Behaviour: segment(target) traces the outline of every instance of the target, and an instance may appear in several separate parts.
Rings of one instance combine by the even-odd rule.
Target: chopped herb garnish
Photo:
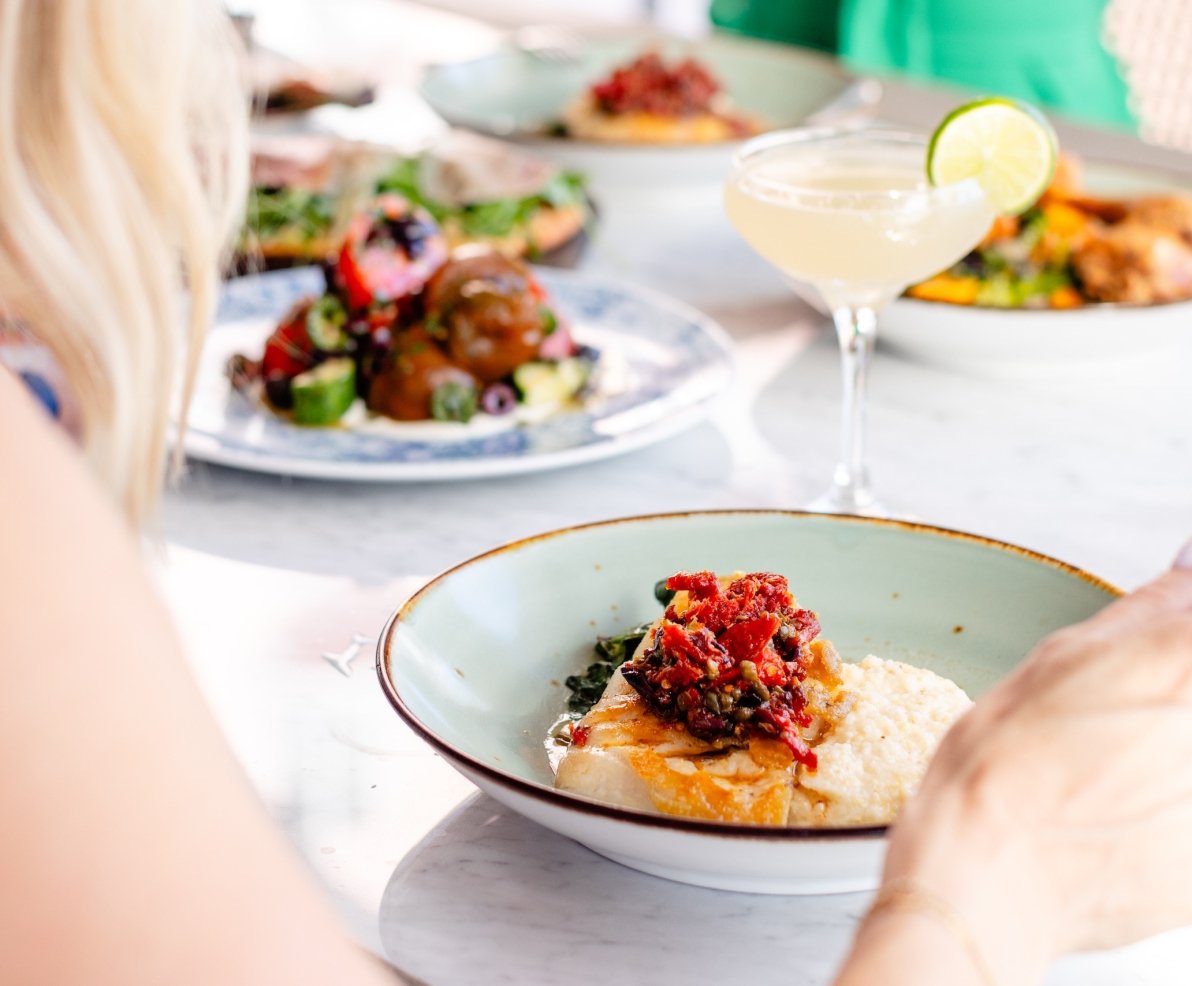
[[[442,321],[442,316],[440,312],[436,310],[429,313],[425,321],[425,328],[428,334],[434,338],[442,340],[447,339],[448,335],[447,330]]]

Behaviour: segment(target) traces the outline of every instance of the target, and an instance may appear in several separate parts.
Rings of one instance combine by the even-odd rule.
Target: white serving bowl
[[[377,665],[382,688],[401,717],[454,766],[491,796],[537,822],[629,867],[685,883],[736,891],[791,894],[857,891],[875,887],[884,851],[885,827],[809,829],[723,824],[620,808],[556,790],[543,741],[566,705],[564,679],[588,666],[596,634],[611,635],[659,615],[652,589],[657,580],[683,569],[774,571],[786,575],[801,604],[817,610],[825,631],[847,659],[873,652],[933,669],[978,696],[1006,673],[1047,632],[1089,616],[1115,597],[1115,588],[1075,568],[1026,550],[967,534],[902,522],[777,511],[736,511],[641,517],[573,528],[519,541],[463,563],[430,582],[395,613],[380,636]]]
[[[1123,363],[1143,362],[1187,344],[1192,337],[1192,301],[1150,305],[1095,304],[1068,310],[990,308],[901,297],[880,314],[878,337],[880,345],[923,362],[985,376],[1028,376],[1070,371],[1094,372],[1120,368]]]
[[[878,343],[914,359],[983,376],[997,377],[1054,375],[1065,372],[1110,373],[1129,363],[1145,363],[1188,343],[1192,335],[1192,300],[1150,305],[1090,304],[1078,309],[1005,309],[901,298],[880,313]],[[1092,194],[1109,198],[1128,198],[1156,194],[1192,195],[1192,179],[1149,168],[1091,162],[1084,166],[1084,184]]]

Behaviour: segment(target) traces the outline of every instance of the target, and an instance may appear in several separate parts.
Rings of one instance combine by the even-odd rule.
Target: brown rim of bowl
[[[396,627],[417,606],[425,594],[454,573],[483,560],[576,532],[637,523],[689,518],[738,516],[788,518],[813,517],[836,523],[863,524],[923,532],[990,547],[1026,558],[1072,575],[1111,596],[1121,596],[1124,592],[1113,584],[1071,564],[1033,550],[985,536],[913,521],[818,513],[809,511],[758,508],[674,512],[631,516],[575,525],[511,541],[454,565],[430,580],[389,616],[377,643],[376,668],[381,687],[391,705],[408,726],[441,754],[488,779],[519,794],[563,808],[638,825],[733,838],[771,840],[846,840],[870,838],[886,834],[889,825],[844,828],[769,827],[707,821],[679,816],[659,815],[598,802],[518,777],[484,763],[439,737],[407,707],[389,676],[386,658]]]

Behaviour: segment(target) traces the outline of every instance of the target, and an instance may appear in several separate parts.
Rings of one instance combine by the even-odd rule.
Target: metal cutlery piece
[[[521,52],[544,61],[559,64],[577,63],[582,55],[583,40],[577,33],[568,28],[552,25],[529,25],[512,32],[511,39],[513,46]]]
[[[338,652],[322,652],[321,657],[347,678],[352,675],[351,663],[359,654],[363,645],[369,642],[370,638],[357,632],[353,634],[350,642],[346,648]]]
[[[869,77],[860,77],[851,82],[837,97],[805,119],[804,125],[817,126],[829,126],[839,128],[862,127],[871,124],[884,94],[882,83],[877,79]]]

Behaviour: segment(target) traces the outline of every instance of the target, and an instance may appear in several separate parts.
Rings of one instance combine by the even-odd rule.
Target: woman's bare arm
[[[167,613],[146,577],[135,539],[93,483],[80,459],[11,375],[0,369],[0,658],[0,843],[4,876],[0,883],[0,981],[16,983],[159,984],[390,984],[394,981],[349,942],[249,788],[193,682]]]

